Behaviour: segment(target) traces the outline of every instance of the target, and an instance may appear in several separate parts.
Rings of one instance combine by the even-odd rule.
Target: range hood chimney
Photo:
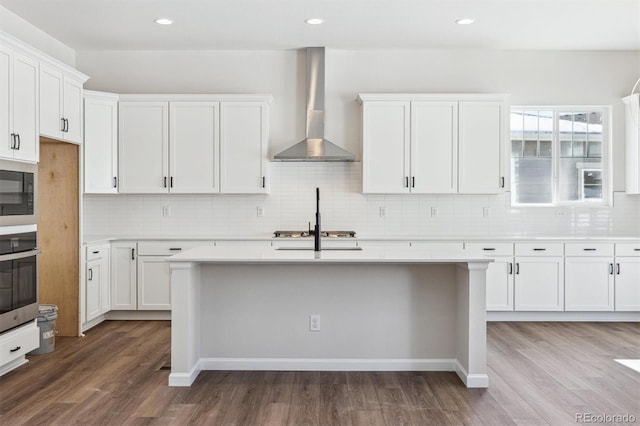
[[[305,139],[274,156],[275,161],[355,161],[355,155],[341,148],[324,138],[325,75],[325,47],[310,47],[305,50],[307,54],[307,95],[306,128]]]

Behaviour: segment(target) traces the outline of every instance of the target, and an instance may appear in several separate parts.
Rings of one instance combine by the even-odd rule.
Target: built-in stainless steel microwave
[[[36,224],[37,200],[37,165],[4,160],[0,160],[0,226],[23,225]]]

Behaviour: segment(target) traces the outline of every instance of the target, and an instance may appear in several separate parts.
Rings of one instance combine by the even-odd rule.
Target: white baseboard
[[[460,364],[458,360],[455,360],[455,370],[454,370],[466,386],[468,388],[488,388],[489,383],[488,374],[469,374],[464,367]]]
[[[18,358],[17,358],[1,366],[0,367],[0,376],[1,376],[25,364],[29,362],[30,361],[23,356]]]
[[[195,380],[202,369],[201,367],[201,363],[199,360],[188,373],[176,373],[172,372],[169,376],[168,385],[172,387],[189,387]]]
[[[640,322],[640,312],[510,312],[503,312],[493,311],[487,313],[487,321],[540,321],[563,322]]]
[[[274,371],[455,371],[456,359],[335,359],[285,358],[200,358],[200,366],[202,370],[251,370]]]

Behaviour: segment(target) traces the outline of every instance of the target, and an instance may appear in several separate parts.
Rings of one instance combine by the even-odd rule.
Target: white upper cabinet
[[[219,191],[219,102],[170,102],[170,109],[170,174],[169,181],[170,192],[177,193],[215,193]]]
[[[214,95],[191,95],[122,95],[119,108],[119,192],[127,193],[266,193],[268,188],[267,169],[267,152],[269,128],[269,108],[270,96],[218,95],[219,102]]]
[[[503,191],[506,180],[503,158],[507,131],[507,104],[505,95],[428,95],[404,94],[372,95],[358,95],[363,107],[363,193],[370,193],[495,194]]]
[[[410,102],[392,101],[384,101],[382,102],[364,102],[362,107],[363,139],[362,169],[363,173],[363,193],[409,193],[410,155]]]
[[[13,51],[1,45],[0,48],[0,158],[33,162],[37,162],[39,150],[38,129],[38,77],[39,63],[29,57]]]
[[[502,156],[507,113],[505,104],[500,102],[459,102],[459,173],[458,192],[466,194],[493,194],[501,192],[505,186],[505,177],[502,166]]]
[[[625,189],[627,194],[640,194],[640,99],[640,94],[633,94],[622,99],[625,106],[625,174]]]
[[[119,104],[119,192],[124,193],[167,193],[169,185],[168,164],[169,129],[169,102],[121,102]]]
[[[456,143],[458,132],[458,106],[456,102],[411,102],[411,193],[457,193],[457,155],[458,147]]]
[[[84,193],[117,193],[117,180],[118,103],[118,96],[113,94],[85,91],[84,96]]]
[[[267,161],[267,152],[269,129],[269,102],[251,102],[238,101],[234,102],[220,102],[220,173],[221,193],[268,193]]]
[[[40,133],[44,136],[76,143],[82,143],[82,123],[83,81],[74,78],[57,69],[43,65],[40,70]]]

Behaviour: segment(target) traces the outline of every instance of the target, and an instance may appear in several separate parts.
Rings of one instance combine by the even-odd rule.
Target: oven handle
[[[4,255],[0,255],[0,262],[7,261],[17,260],[29,257],[40,254],[41,250],[37,248],[35,248],[35,249],[23,252],[13,253]]]

